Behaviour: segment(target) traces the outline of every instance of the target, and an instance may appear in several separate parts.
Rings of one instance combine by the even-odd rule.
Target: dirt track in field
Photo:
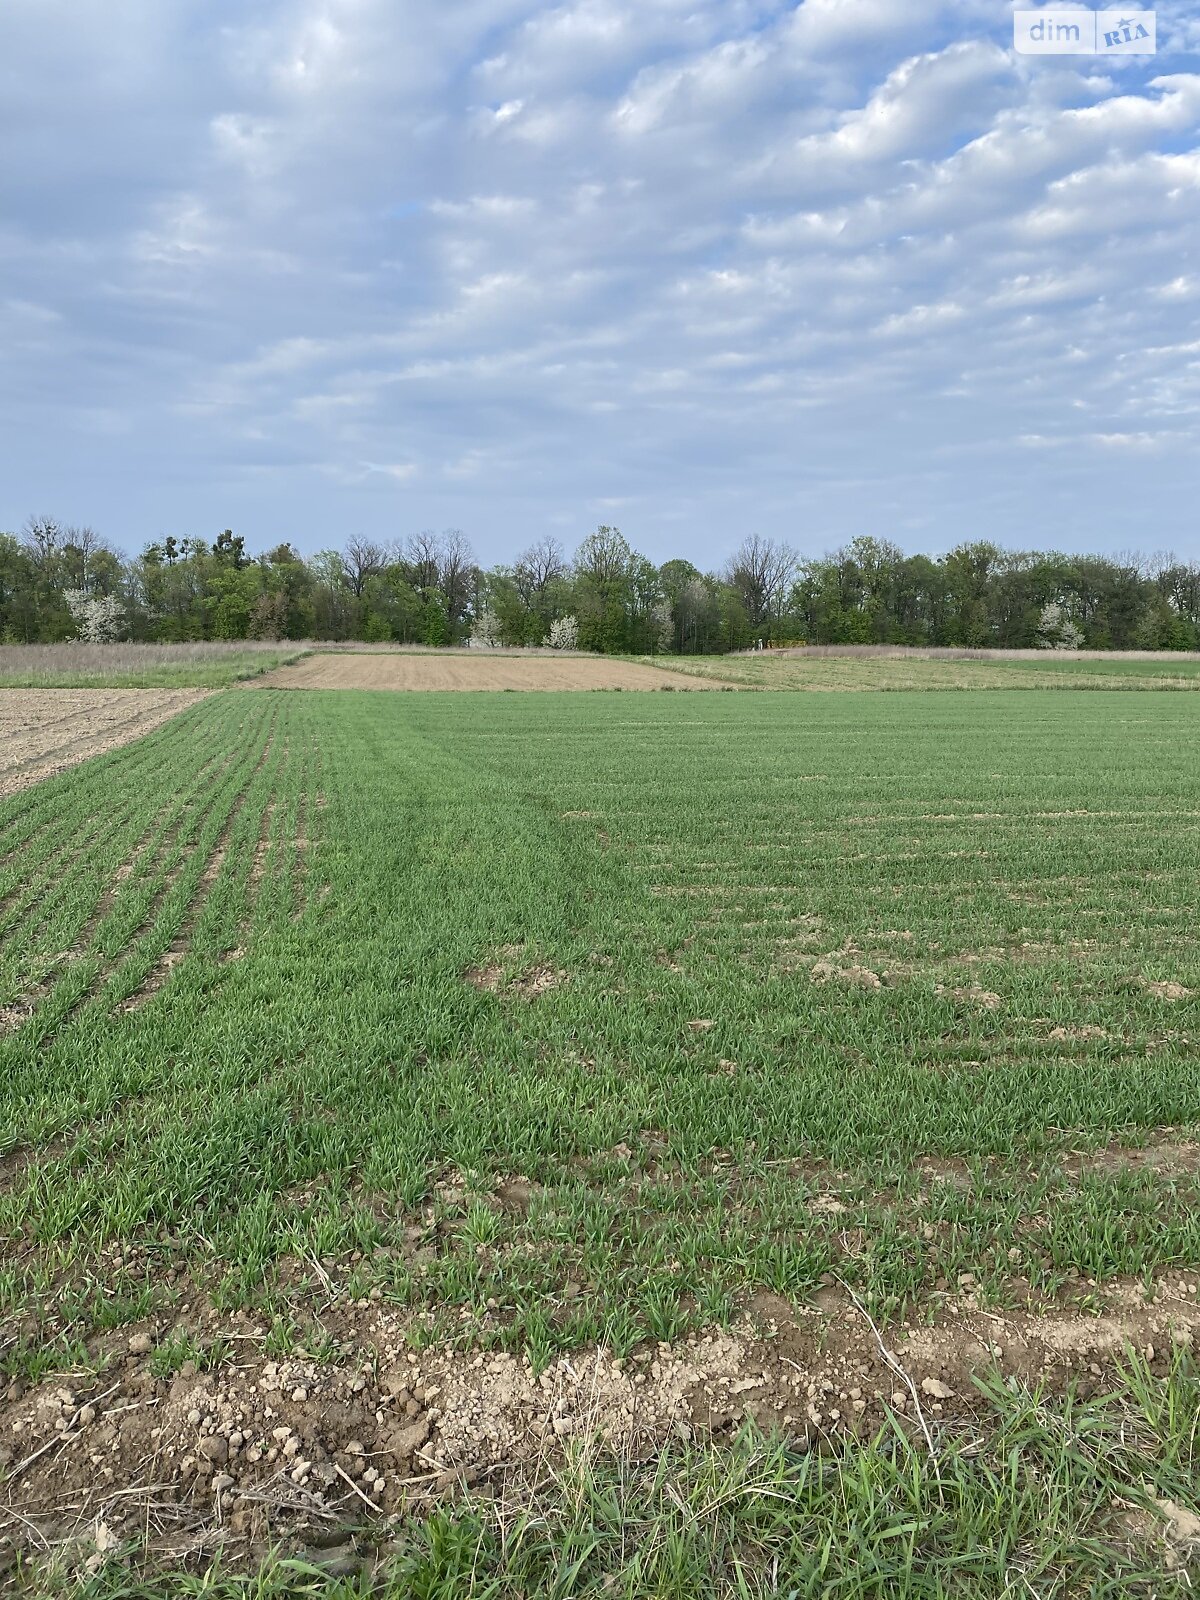
[[[137,739],[204,697],[209,691],[190,689],[157,690],[65,689],[0,689],[0,798],[6,797],[79,763]]]
[[[335,655],[317,654],[256,679],[250,687],[390,690],[395,691],[487,691],[658,690],[719,688],[724,685],[688,679],[635,663],[588,656],[532,656],[483,653],[429,653],[425,654]]]
[[[860,1304],[831,1286],[800,1310],[773,1294],[758,1295],[752,1317],[618,1357],[601,1345],[561,1354],[539,1375],[513,1352],[413,1345],[410,1320],[332,1286],[317,1325],[339,1354],[325,1362],[302,1350],[269,1360],[264,1323],[240,1312],[231,1319],[200,1301],[149,1321],[98,1333],[82,1369],[29,1383],[18,1377],[0,1397],[0,1531],[30,1555],[75,1542],[78,1560],[95,1551],[98,1527],[118,1541],[142,1539],[172,1560],[217,1538],[235,1561],[283,1540],[301,1553],[346,1544],[356,1523],[431,1507],[441,1498],[510,1473],[516,1495],[528,1493],[520,1475],[561,1456],[565,1439],[599,1444],[619,1457],[656,1452],[675,1438],[727,1439],[747,1421],[785,1433],[799,1453],[874,1435],[891,1413],[915,1436],[928,1429],[975,1427],[984,1413],[973,1379],[987,1374],[1060,1393],[1074,1381],[1085,1398],[1098,1393],[1133,1346],[1160,1376],[1200,1332],[1195,1280],[1163,1277],[1152,1290],[1126,1280],[1106,1286],[1107,1310],[1100,1316],[1066,1305],[1046,1313],[983,1311],[967,1289],[947,1303],[936,1321],[892,1326],[883,1348]],[[153,1365],[183,1333],[195,1348],[227,1350],[216,1370]]]

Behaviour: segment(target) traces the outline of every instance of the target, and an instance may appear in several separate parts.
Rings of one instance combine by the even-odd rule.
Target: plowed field
[[[655,690],[719,688],[725,686],[626,661],[584,656],[525,656],[483,652],[469,653],[432,652],[428,654],[316,655],[257,679],[255,687],[393,690],[398,691],[470,691]]]
[[[59,771],[137,739],[203,697],[205,691],[193,690],[0,690],[0,796],[8,796]]]

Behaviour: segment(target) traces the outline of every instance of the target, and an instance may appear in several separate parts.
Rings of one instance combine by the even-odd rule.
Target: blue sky
[[[38,510],[92,525],[119,546],[234,527],[254,549],[286,537],[307,553],[361,534],[394,539],[426,527],[462,527],[487,563],[550,531],[570,547],[598,521],[613,522],[658,561],[682,552],[713,566],[748,531],[778,536],[813,554],[867,532],[933,552],[974,536],[1012,546],[1199,554],[1200,332],[1200,18],[1190,0],[1159,7],[1157,56],[1029,58],[1013,54],[1011,8],[990,0],[572,0],[553,6],[503,0],[4,0],[0,10],[0,529]]]

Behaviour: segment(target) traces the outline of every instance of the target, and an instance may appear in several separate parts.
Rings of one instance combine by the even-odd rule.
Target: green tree
[[[634,556],[630,546],[617,528],[603,525],[583,540],[576,553],[574,564],[580,649],[616,654],[628,648],[629,616],[632,604],[631,582]]]

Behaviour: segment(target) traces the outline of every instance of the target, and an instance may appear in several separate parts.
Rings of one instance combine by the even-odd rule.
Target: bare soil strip
[[[0,690],[0,798],[4,798],[85,760],[138,739],[204,697],[209,691],[191,689],[157,690],[128,689],[27,690]]]
[[[933,1322],[878,1330],[856,1299],[833,1285],[806,1311],[763,1295],[739,1325],[616,1358],[601,1346],[561,1356],[537,1376],[526,1359],[507,1353],[412,1347],[404,1320],[369,1300],[349,1301],[323,1272],[331,1296],[318,1321],[339,1355],[321,1361],[301,1351],[271,1360],[263,1348],[267,1328],[242,1315],[229,1320],[201,1301],[178,1309],[174,1326],[163,1320],[102,1335],[90,1352],[110,1359],[88,1373],[11,1386],[0,1400],[0,1525],[21,1544],[70,1540],[100,1522],[118,1535],[135,1534],[153,1504],[158,1527],[223,1528],[232,1549],[282,1535],[318,1543],[321,1526],[389,1514],[559,1454],[573,1441],[593,1439],[618,1455],[653,1448],[675,1438],[727,1436],[747,1419],[786,1431],[798,1449],[815,1448],[823,1438],[874,1432],[889,1410],[929,1438],[941,1426],[967,1423],[985,1410],[972,1377],[993,1372],[1058,1391],[1074,1378],[1086,1395],[1100,1390],[1132,1347],[1158,1372],[1200,1332],[1195,1280],[1173,1274],[1148,1291],[1141,1284],[1107,1285],[1105,1314],[985,1312],[964,1282]],[[186,1331],[191,1347],[226,1351],[216,1371],[202,1372],[193,1360],[164,1372],[162,1356]]]
[[[636,663],[590,656],[529,656],[484,652],[442,653],[433,654],[335,655],[318,654],[258,678],[249,688],[363,689],[393,691],[532,691],[721,689],[725,685],[668,674]]]

